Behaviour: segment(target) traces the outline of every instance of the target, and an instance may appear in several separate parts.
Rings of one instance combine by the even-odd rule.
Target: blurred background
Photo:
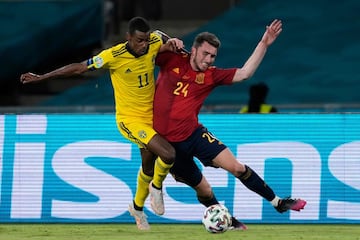
[[[211,112],[238,113],[242,105],[248,103],[248,89],[252,83],[266,82],[269,88],[267,102],[275,106],[280,113],[295,112],[360,112],[359,75],[360,59],[360,2],[356,0],[337,1],[333,0],[305,0],[299,1],[263,0],[139,0],[49,0],[6,1],[0,0],[0,57],[1,61],[0,74],[0,113],[39,112],[114,112],[113,92],[107,71],[92,72],[78,78],[52,80],[35,84],[22,85],[19,81],[20,74],[30,71],[41,74],[69,63],[83,61],[102,50],[125,40],[127,21],[134,16],[142,16],[150,20],[153,29],[159,29],[171,35],[183,39],[189,50],[196,34],[203,31],[216,33],[222,42],[215,65],[219,67],[241,67],[249,56],[260,39],[267,25],[275,18],[283,20],[283,32],[276,42],[270,47],[264,60],[256,73],[251,80],[231,86],[220,87],[208,97],[202,112]]]

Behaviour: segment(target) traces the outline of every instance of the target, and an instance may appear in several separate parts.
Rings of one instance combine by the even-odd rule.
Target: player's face
[[[129,46],[133,52],[134,51],[137,55],[141,55],[145,54],[148,48],[150,35],[150,32],[141,32],[136,30],[133,35],[127,34],[127,38]]]
[[[217,53],[217,48],[211,45],[207,42],[205,42],[197,48],[192,47],[191,60],[191,65],[194,71],[204,71],[214,63]]]

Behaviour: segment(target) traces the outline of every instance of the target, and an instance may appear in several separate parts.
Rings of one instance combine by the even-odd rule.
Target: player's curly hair
[[[194,40],[193,45],[194,48],[198,48],[203,43],[206,41],[207,42],[211,45],[216,48],[219,48],[221,45],[221,43],[217,36],[215,34],[208,32],[201,32],[196,36]]]
[[[135,32],[136,31],[144,32],[145,33],[150,31],[150,25],[148,21],[142,17],[133,17],[128,23],[128,31],[130,35],[133,35]]]

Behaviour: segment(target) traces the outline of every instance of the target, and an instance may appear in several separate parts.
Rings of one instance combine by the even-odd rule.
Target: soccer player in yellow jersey
[[[129,206],[129,211],[136,221],[137,227],[141,230],[146,230],[150,228],[143,210],[145,200],[150,193],[151,206],[155,213],[160,215],[164,214],[164,206],[162,192],[162,183],[174,162],[175,158],[175,150],[165,139],[155,132],[153,128],[153,100],[155,89],[154,74],[155,62],[155,58],[159,52],[166,51],[177,51],[184,47],[181,40],[173,38],[164,43],[161,37],[151,32],[149,23],[144,18],[136,17],[129,21],[127,36],[127,41],[102,51],[97,55],[87,60],[80,63],[73,63],[44,74],[40,75],[29,72],[21,75],[20,80],[23,83],[27,83],[81,74],[87,71],[101,68],[105,68],[109,69],[114,92],[116,111],[116,118],[118,129],[124,137],[138,145],[140,150],[142,161],[142,166],[138,172],[137,183],[137,188],[133,202]]]

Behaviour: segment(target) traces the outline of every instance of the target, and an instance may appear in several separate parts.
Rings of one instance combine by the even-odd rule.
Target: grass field
[[[0,240],[35,240],[39,239],[44,240],[115,240],[160,240],[164,239],[169,240],[203,240],[222,239],[230,240],[234,239],[251,240],[330,240],[360,240],[360,226],[355,224],[342,225],[336,224],[327,225],[313,224],[296,224],[288,225],[282,224],[278,225],[270,224],[265,225],[257,224],[248,224],[248,231],[228,231],[222,234],[211,234],[205,231],[201,224],[152,224],[150,231],[137,231],[135,224],[0,224]]]

